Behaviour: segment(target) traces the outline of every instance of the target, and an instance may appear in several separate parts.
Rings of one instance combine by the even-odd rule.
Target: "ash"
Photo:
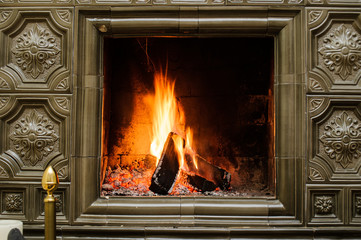
[[[147,170],[139,168],[125,167],[117,166],[114,170],[108,168],[102,186],[101,195],[102,197],[111,196],[131,196],[135,197],[140,196],[163,196],[149,191],[149,188],[154,169]],[[213,191],[207,191],[203,192],[188,183],[186,175],[181,171],[177,180],[174,185],[172,192],[168,195],[173,196],[202,196],[225,197],[242,197],[265,196],[273,195],[273,193],[267,189],[263,189],[262,191],[249,189],[235,190],[231,189],[224,191],[218,188]]]

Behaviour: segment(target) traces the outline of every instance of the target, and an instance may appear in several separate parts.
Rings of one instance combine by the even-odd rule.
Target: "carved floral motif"
[[[356,199],[355,205],[356,209],[356,212],[359,214],[361,214],[361,196],[357,196]]]
[[[4,108],[9,101],[10,99],[10,97],[0,97],[0,109]]]
[[[341,25],[326,36],[323,40],[323,46],[319,48],[318,52],[320,53],[323,58],[324,63],[328,69],[338,75],[344,80],[345,80],[351,75],[353,70],[356,71],[360,69],[361,65],[361,39],[359,35],[355,32],[349,29],[345,25]]]
[[[57,46],[55,37],[46,29],[34,23],[34,26],[16,39],[16,46],[12,50],[12,52],[16,58],[16,62],[20,68],[28,73],[35,79],[47,69],[54,65],[61,49]]]
[[[33,166],[43,159],[43,157],[49,155],[54,149],[54,145],[58,138],[57,134],[55,133],[54,126],[50,120],[42,115],[39,114],[36,110],[32,110],[30,114],[27,115],[23,118],[18,121],[15,126],[15,130],[10,136],[10,140],[15,144],[15,149],[21,156]]]
[[[320,83],[316,80],[312,78],[310,78],[310,89],[314,91],[324,91],[324,90]]]
[[[333,198],[330,196],[316,196],[314,205],[316,210],[316,213],[321,214],[328,214],[332,213],[334,202],[333,203]]]
[[[55,89],[55,90],[64,91],[68,89],[69,87],[69,78],[67,77],[65,78],[59,82]]]
[[[55,100],[58,106],[65,110],[69,110],[69,100],[65,97],[56,97]]]
[[[4,79],[0,77],[0,89],[10,89],[9,85],[8,84],[5,80],[6,79]]]
[[[69,23],[71,22],[71,14],[69,10],[57,10],[56,12],[59,17],[66,22]]]
[[[320,17],[322,13],[322,11],[316,10],[312,10],[314,11],[310,11],[309,14],[309,24],[311,24],[318,20]]]
[[[8,212],[21,212],[23,209],[23,201],[22,194],[20,193],[8,193],[6,194],[5,195],[4,201],[5,203],[5,210]]]
[[[2,23],[6,21],[10,16],[12,12],[13,11],[0,11],[0,23]]]
[[[58,173],[58,177],[61,178],[66,178],[68,175],[68,166],[63,166],[65,167],[60,168],[57,173]]]
[[[313,98],[315,99],[311,99],[309,103],[310,107],[310,111],[314,111],[318,108],[320,107],[324,100],[320,98]]]
[[[320,140],[325,148],[325,152],[331,159],[335,159],[335,161],[345,168],[355,159],[359,159],[361,155],[361,127],[357,119],[353,119],[347,112],[343,112],[338,116],[334,117],[324,128],[325,132],[323,134],[320,138]]]
[[[309,170],[309,178],[313,181],[323,181],[325,180],[321,173],[319,171],[314,168],[310,167]]]
[[[9,176],[5,169],[4,168],[0,166],[0,178],[8,178]]]

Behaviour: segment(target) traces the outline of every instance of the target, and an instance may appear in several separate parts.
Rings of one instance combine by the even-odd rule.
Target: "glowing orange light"
[[[186,150],[192,157],[195,161],[195,154],[192,148],[193,140],[193,131],[188,127],[184,135],[184,123],[185,121],[184,112],[181,105],[177,101],[174,91],[175,81],[167,79],[167,74],[157,73],[154,77],[154,83],[155,91],[154,96],[151,97],[151,104],[153,116],[152,137],[150,148],[150,153],[158,158],[156,163],[157,165],[161,156],[164,145],[170,132],[178,133],[173,138],[178,155],[178,159],[182,169],[184,165],[184,155]],[[194,162],[194,163],[197,168],[196,162]]]

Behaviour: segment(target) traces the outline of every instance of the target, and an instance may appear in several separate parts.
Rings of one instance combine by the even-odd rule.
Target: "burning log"
[[[223,190],[227,190],[230,186],[231,174],[223,169],[212,164],[197,154],[194,156],[196,163],[194,163],[192,156],[187,153],[184,156],[184,169],[188,176],[188,182],[193,186],[202,191],[213,191],[218,187]],[[152,191],[159,194],[165,195],[171,192],[177,177],[180,169],[180,165],[176,148],[174,138],[180,138],[184,142],[183,138],[176,134],[171,132],[166,140],[161,157],[151,179],[151,184],[149,188]]]
[[[165,195],[171,192],[179,172],[180,168],[179,162],[178,160],[178,156],[173,138],[174,133],[170,132],[166,141],[164,145],[163,151],[152,177],[151,182],[149,189],[155,193]]]
[[[194,187],[202,192],[213,191],[218,187],[214,184],[214,183],[203,178],[197,175],[191,176],[193,175],[187,175],[187,182]]]
[[[210,163],[206,160],[197,154],[195,156],[196,164],[195,164],[191,155],[189,154],[185,154],[185,161],[186,169],[189,171],[190,175],[196,175],[213,183],[214,183],[215,186],[219,187],[223,190],[230,188],[231,174],[223,169]]]

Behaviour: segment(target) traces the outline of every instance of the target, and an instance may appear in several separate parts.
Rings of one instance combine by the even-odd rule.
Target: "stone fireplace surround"
[[[59,239],[195,239],[330,239],[335,237],[357,239],[361,234],[361,184],[360,167],[361,163],[360,96],[361,39],[360,4],[353,0],[343,2],[338,0],[282,1],[226,1],[173,1],[57,0],[1,0],[0,5],[0,43],[2,50],[0,57],[0,197],[1,218],[23,220],[26,239],[39,239],[43,236],[44,218],[42,199],[41,178],[44,169],[50,164],[57,170],[61,184],[56,193],[58,233]],[[99,180],[101,149],[101,115],[103,66],[102,62],[103,36],[179,36],[275,36],[275,58],[274,79],[276,128],[275,132],[276,196],[259,198],[175,197],[132,197],[100,198]]]

